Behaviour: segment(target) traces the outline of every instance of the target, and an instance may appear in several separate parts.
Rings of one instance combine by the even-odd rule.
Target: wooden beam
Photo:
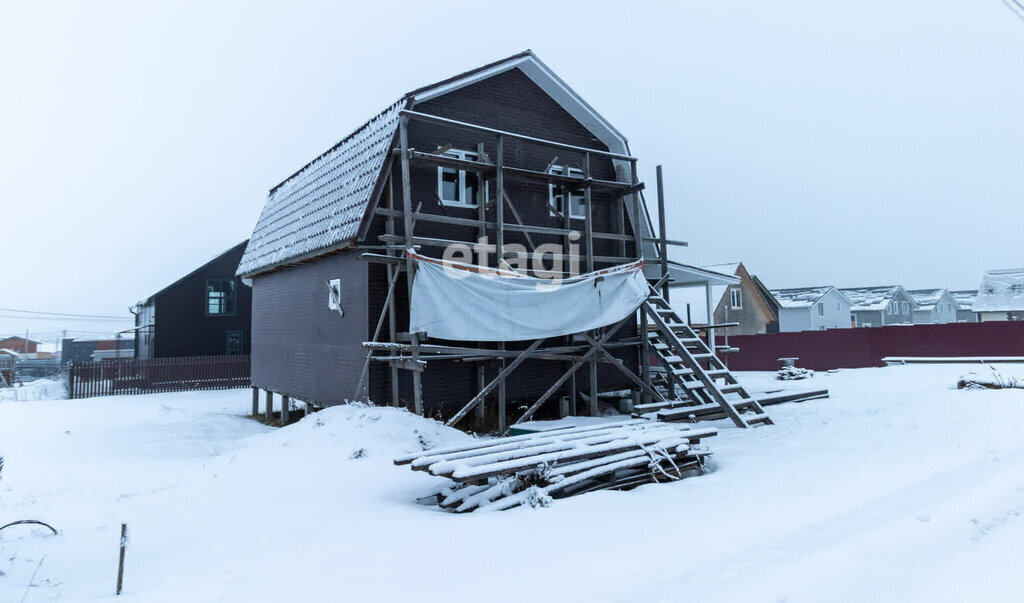
[[[529,419],[543,404],[552,395],[592,356],[597,353],[597,349],[591,346],[582,359],[576,362],[532,405],[527,410],[520,418],[515,421],[515,425],[521,423]],[[628,320],[632,320],[632,315],[618,323],[607,331],[599,340],[601,343],[605,343]]]
[[[416,220],[477,228],[483,227],[490,229],[496,229],[496,222],[482,222],[477,219],[445,216],[436,214],[427,214],[416,212],[412,215]],[[569,229],[531,225],[505,224],[505,230],[517,232],[528,232],[536,234],[543,234],[561,236],[569,234]],[[604,233],[594,232],[593,237],[598,239],[617,240],[628,242],[634,241],[634,236],[617,233]],[[378,207],[375,211],[376,215],[402,217],[402,212]]]
[[[282,401],[281,426],[287,426],[290,421],[290,397],[287,395],[282,395]]]
[[[669,286],[668,281],[664,279],[669,274],[668,269],[667,238],[666,229],[667,231],[663,179],[663,173],[661,165],[656,165],[657,195],[659,218],[659,232],[661,256],[662,279],[665,283],[662,287],[662,296],[668,303],[669,299]]]
[[[486,386],[468,403],[449,420],[445,425],[452,426],[460,420],[482,400],[488,394],[500,384],[504,382],[505,378],[528,358],[527,353],[536,350],[543,341],[543,339],[537,339],[528,348],[519,354],[515,360],[507,366]]]
[[[403,115],[400,119],[399,128],[401,156],[401,166],[403,198],[404,235],[410,240],[413,236],[413,217],[411,191],[411,180],[409,160],[408,131],[408,117]],[[423,414],[421,379],[421,372],[412,372],[414,405],[414,412],[419,415]],[[414,277],[414,260],[406,254],[406,271],[408,290],[409,304],[411,308]],[[411,342],[413,346],[412,357],[413,361],[419,361],[419,354],[417,349],[418,337],[417,333],[410,333]]]

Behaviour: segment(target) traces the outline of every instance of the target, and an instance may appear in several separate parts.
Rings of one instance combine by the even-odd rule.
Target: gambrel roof
[[[400,112],[414,107],[416,103],[432,99],[512,69],[519,69],[593,134],[614,153],[628,154],[628,143],[620,133],[534,55],[528,50],[518,54],[408,93],[341,141],[271,190],[239,266],[237,275],[248,276],[267,271],[284,264],[303,260],[346,247],[354,241],[371,212],[370,207],[382,189],[388,165],[388,155],[396,143]],[[650,233],[649,219],[642,217],[644,232]]]
[[[1024,311],[1024,269],[990,270],[984,274],[983,279],[972,309],[977,312],[1007,312]]]

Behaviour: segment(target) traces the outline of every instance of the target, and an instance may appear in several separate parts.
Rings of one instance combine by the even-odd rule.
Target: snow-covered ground
[[[391,464],[394,455],[470,437],[393,408],[353,407],[331,408],[284,429],[269,428],[242,417],[251,403],[248,390],[0,403],[0,453],[6,458],[0,485],[0,524],[24,517],[48,521],[60,530],[58,537],[23,525],[0,531],[0,601],[94,601],[114,597],[120,523],[129,523],[124,601],[550,601],[1020,601],[1018,574],[1024,544],[1024,390],[954,390],[958,376],[981,367],[938,365],[849,370],[781,384],[761,372],[740,375],[752,389],[829,387],[831,399],[769,407],[777,425],[744,431],[719,421],[720,435],[706,442],[715,453],[712,473],[671,484],[647,485],[630,492],[599,492],[557,501],[550,507],[456,516],[412,502],[442,485],[442,480]],[[1004,370],[1005,375],[1022,376],[1024,365]]]

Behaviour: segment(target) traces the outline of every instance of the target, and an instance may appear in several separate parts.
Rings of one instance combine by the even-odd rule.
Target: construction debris
[[[470,445],[428,450],[395,459],[393,463],[453,480],[454,484],[441,490],[429,501],[445,509],[460,513],[476,510],[503,510],[522,505],[547,506],[555,499],[602,489],[629,489],[645,483],[673,481],[704,470],[704,460],[711,453],[699,445],[701,439],[717,435],[715,428],[696,429],[642,419],[633,419],[578,427],[564,428],[526,435],[494,439]]]

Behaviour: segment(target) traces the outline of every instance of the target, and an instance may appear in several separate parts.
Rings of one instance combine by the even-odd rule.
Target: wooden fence
[[[96,396],[151,393],[193,390],[214,390],[250,387],[250,357],[246,355],[232,355],[147,359],[112,359],[90,362],[69,364],[67,376],[69,397],[73,399]]]

